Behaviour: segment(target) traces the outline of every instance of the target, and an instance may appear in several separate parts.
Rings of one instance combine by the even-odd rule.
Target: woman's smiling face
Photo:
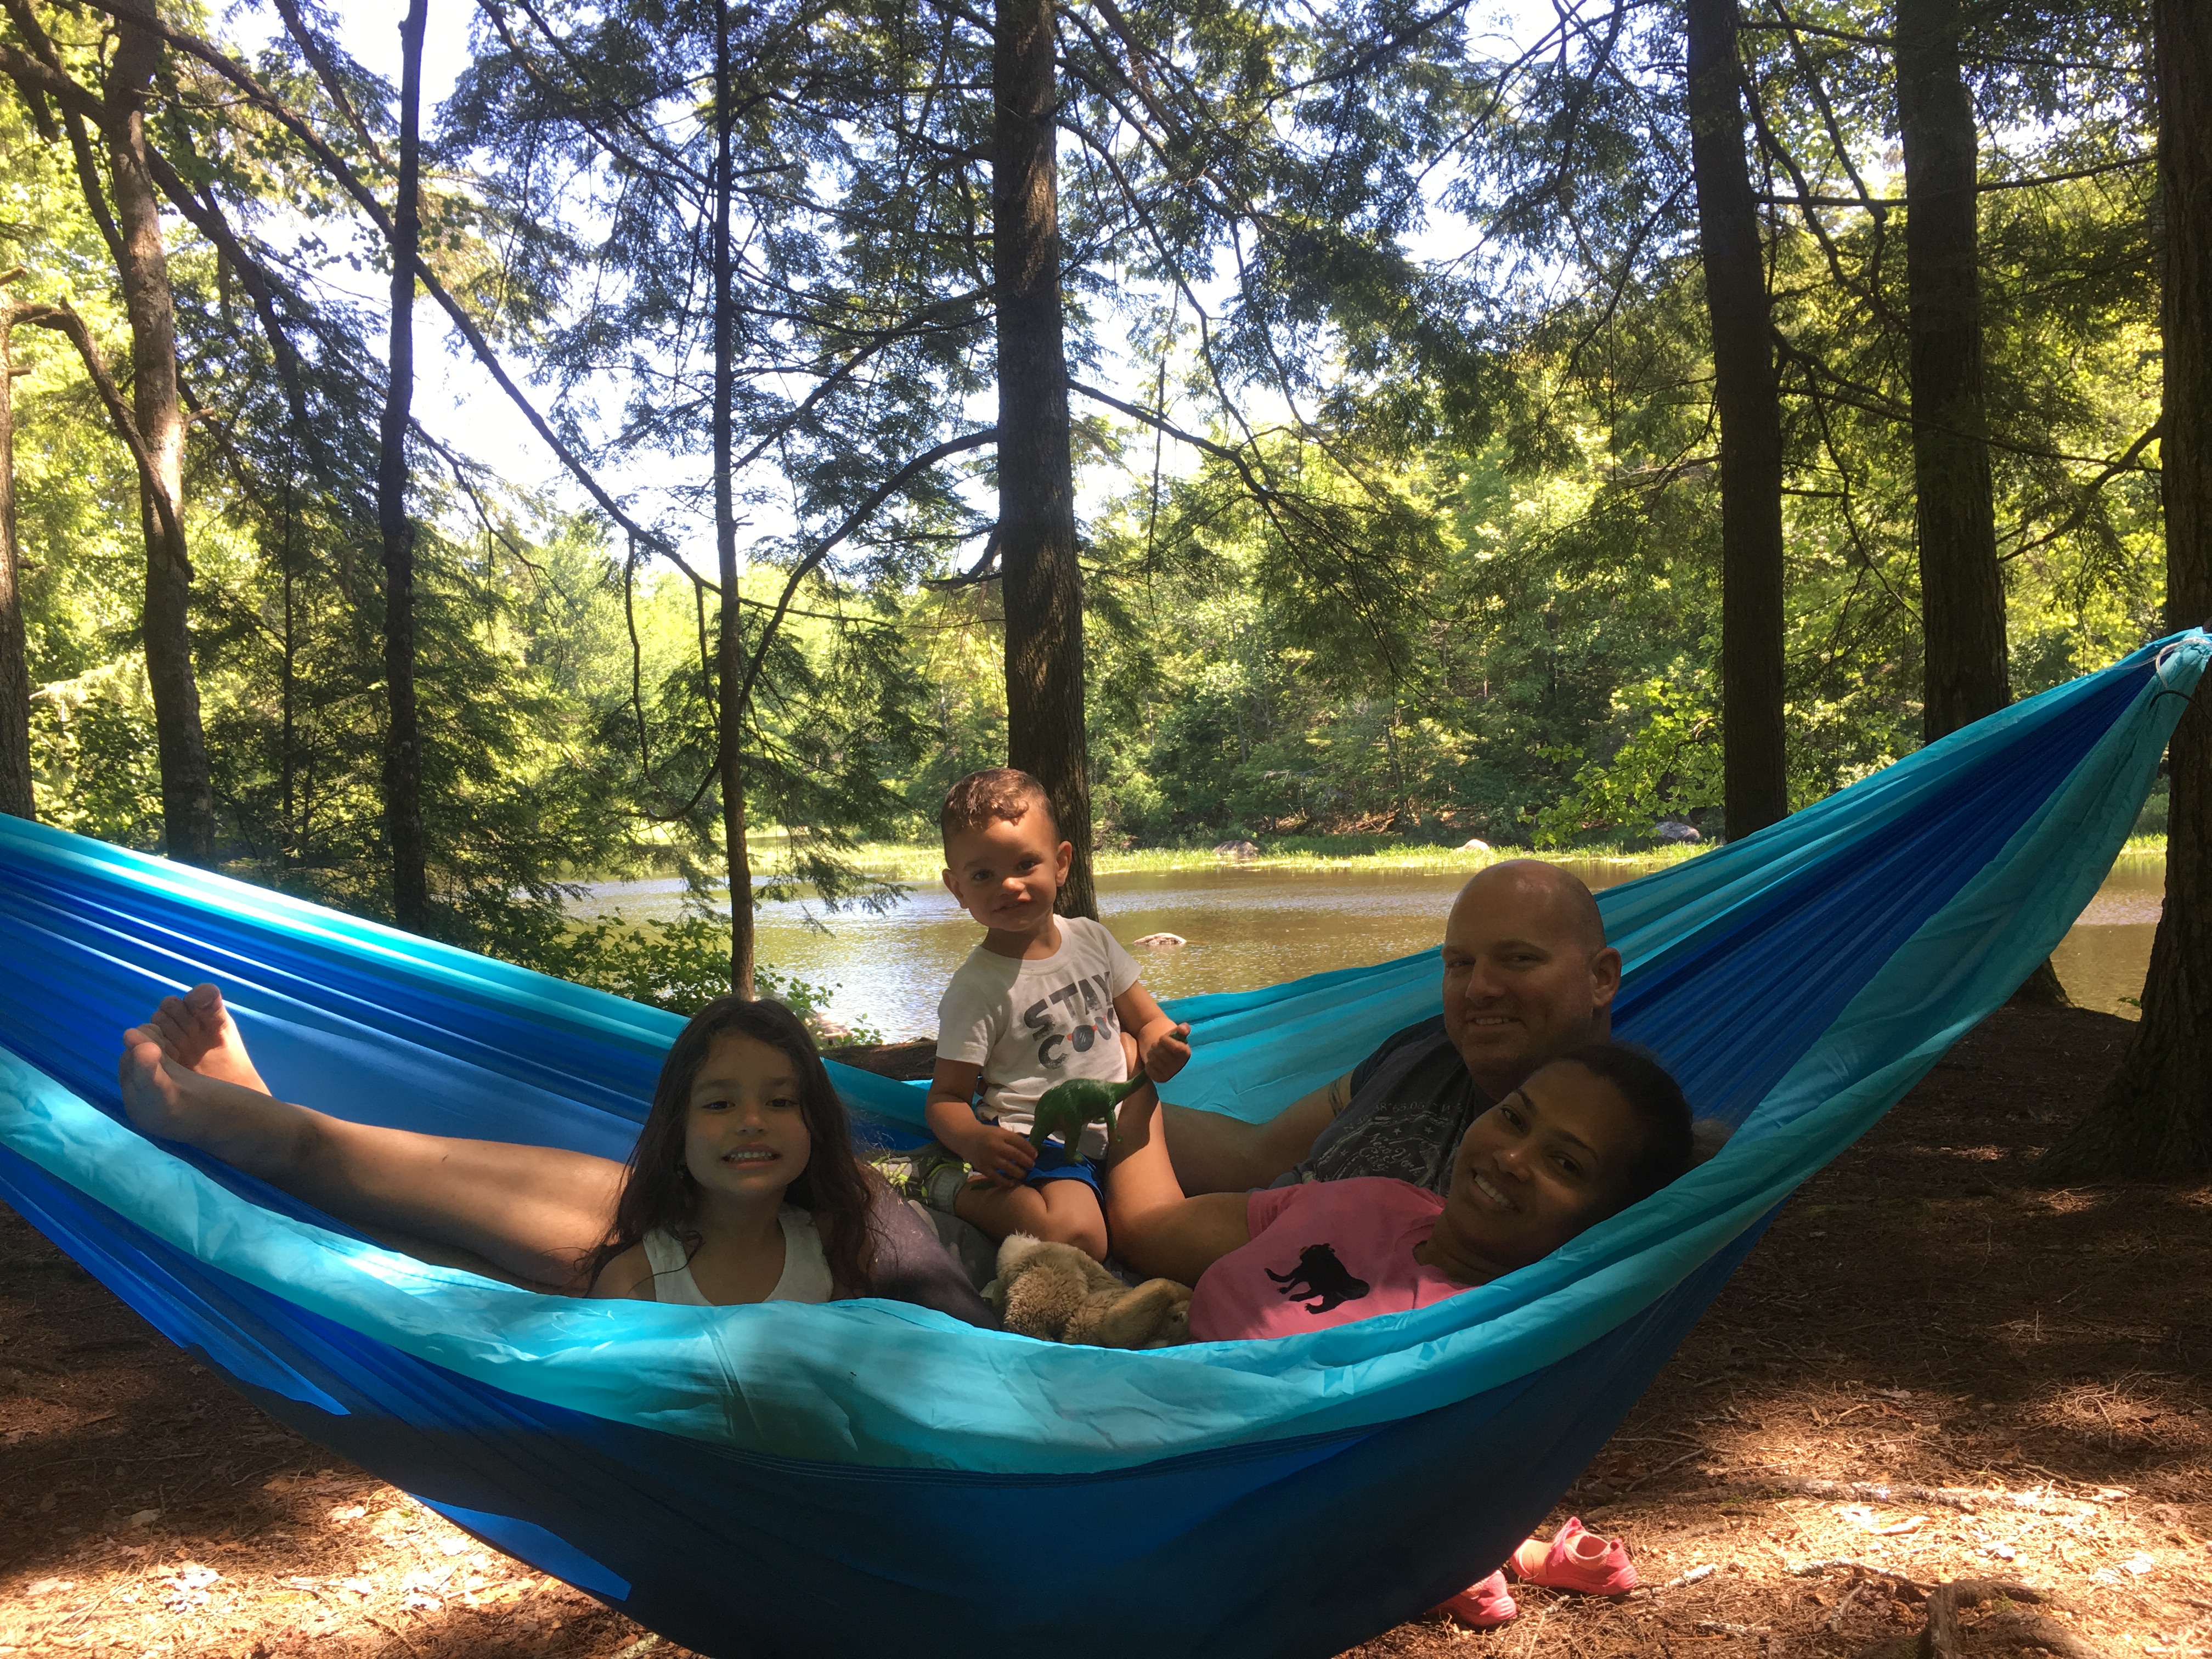
[[[1615,1086],[1576,1061],[1561,1060],[1542,1067],[1470,1126],[1455,1155],[1452,1182],[1429,1249],[1437,1266],[1450,1268],[1489,1264],[1494,1276],[1539,1260],[1619,1207],[1617,1199],[1639,1153],[1644,1131]]]

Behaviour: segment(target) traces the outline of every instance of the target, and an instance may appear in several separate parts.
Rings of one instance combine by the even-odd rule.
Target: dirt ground
[[[2004,1579],[2026,1589],[1962,1614],[1964,1653],[2212,1654],[2212,1188],[2037,1186],[2027,1160],[2107,1075],[2129,1027],[2103,1014],[2002,1011],[1972,1036],[1883,1125],[1800,1194],[1636,1411],[1556,1512],[1626,1539],[1648,1589],[1609,1601],[1522,1587],[1516,1622],[1478,1634],[1436,1619],[1413,1621],[1354,1650],[1358,1659],[1468,1659],[1522,1655],[1859,1654],[1917,1645],[1927,1589],[1957,1579]],[[483,1547],[407,1498],[283,1430],[175,1350],[11,1213],[0,1214],[0,1655],[99,1650],[145,1656],[356,1659],[509,1655],[571,1659],[684,1659],[678,1650],[580,1594]]]

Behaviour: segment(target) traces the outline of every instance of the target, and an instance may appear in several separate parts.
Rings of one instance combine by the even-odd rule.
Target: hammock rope
[[[2123,844],[2212,642],[2193,629],[1948,738],[1771,828],[1599,896],[1627,967],[1615,1027],[1667,1058],[1700,1110],[1740,1126],[1721,1157],[1534,1266],[1433,1306],[1288,1339],[1133,1354],[1031,1343],[896,1303],[703,1309],[554,1299],[410,1260],[222,1165],[141,1138],[121,1120],[112,1071],[120,1033],[160,997],[206,978],[222,983],[276,1092],[363,1122],[625,1155],[678,1018],[202,872],[14,820],[0,821],[0,933],[14,991],[0,1001],[0,1195],[159,1328],[283,1420],[415,1494],[497,1547],[615,1602],[644,1623],[707,1653],[872,1653],[890,1633],[918,1654],[1333,1654],[1440,1599],[1500,1560],[1606,1439],[1790,1191],[1862,1133],[2058,942]],[[1259,1121],[1436,1008],[1433,952],[1170,1006],[1194,1026],[1194,1060],[1169,1092],[1181,1103]],[[855,1112],[887,1139],[923,1133],[921,1089],[833,1066]],[[1070,1562],[1091,1593],[1071,1606]]]

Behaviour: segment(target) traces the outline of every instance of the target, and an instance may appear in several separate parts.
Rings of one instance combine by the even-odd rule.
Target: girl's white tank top
[[[835,1289],[818,1231],[807,1210],[786,1204],[778,1214],[786,1243],[783,1272],[767,1299],[818,1304],[831,1300]],[[654,1299],[664,1304],[702,1306],[712,1305],[701,1292],[691,1273],[684,1243],[666,1230],[654,1229],[641,1241],[653,1273],[652,1285]]]

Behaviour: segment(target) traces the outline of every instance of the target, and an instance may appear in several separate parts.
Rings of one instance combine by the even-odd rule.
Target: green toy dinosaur
[[[1029,1139],[1040,1152],[1048,1135],[1058,1133],[1072,1156],[1077,1149],[1084,1126],[1091,1121],[1104,1121],[1110,1139],[1118,1140],[1117,1108],[1125,1097],[1149,1079],[1140,1073],[1139,1076],[1120,1085],[1109,1085],[1094,1079],[1075,1078],[1066,1079],[1046,1091],[1036,1103]]]

